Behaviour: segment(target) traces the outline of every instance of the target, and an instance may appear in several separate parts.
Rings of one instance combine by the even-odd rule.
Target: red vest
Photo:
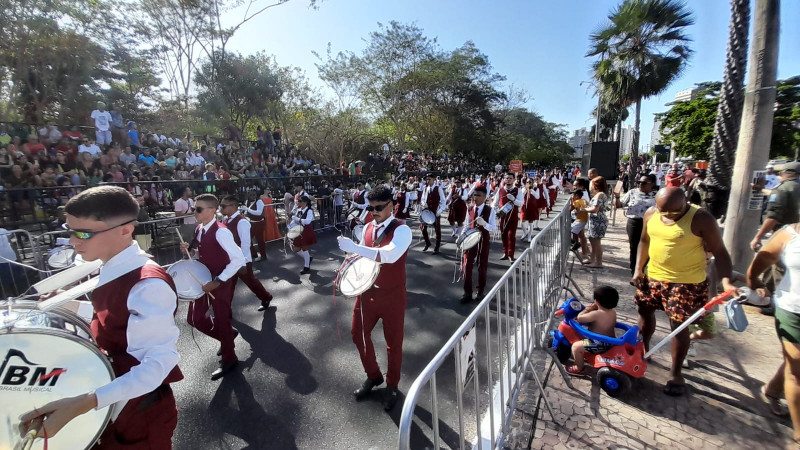
[[[474,204],[468,209],[469,227],[470,229],[478,227],[475,222],[476,216],[475,214],[477,206]],[[492,209],[487,203],[484,203],[482,211],[480,216],[488,223]],[[481,228],[482,239],[490,239],[490,235],[489,231],[484,228]]]
[[[238,214],[235,218],[229,220],[223,225],[230,230],[233,236],[234,240],[237,245],[241,247],[241,239],[238,234],[238,225],[239,221],[243,220],[242,214]]]
[[[142,280],[152,278],[160,279],[166,282],[174,292],[176,290],[173,280],[162,267],[154,265],[145,265],[103,285],[93,291],[91,297],[94,313],[90,326],[97,345],[111,358],[111,363],[115,376],[119,377],[129,372],[132,367],[139,365],[140,361],[128,353],[127,329],[130,313],[128,309],[127,300],[130,291],[136,283]],[[184,376],[176,364],[164,380],[163,385],[182,380]],[[173,314],[177,311],[177,302]]]
[[[380,272],[374,286],[382,290],[387,289],[401,288],[405,291],[406,279],[406,262],[408,250],[394,263],[381,263]],[[374,247],[373,234],[375,223],[374,221],[365,227],[364,240],[364,244],[369,247]],[[378,248],[388,245],[392,240],[396,229],[404,223],[401,220],[399,225],[389,232],[384,230],[384,236]]]
[[[366,190],[362,191],[359,191],[355,192],[353,197],[353,201],[358,204],[365,204],[366,202]]]
[[[518,196],[518,188],[514,187],[507,191],[504,184],[499,190],[498,195],[500,196],[499,201],[499,206],[502,207],[507,203],[512,202],[507,197],[508,193],[516,197]],[[514,209],[517,208],[515,204]]]
[[[216,233],[219,228],[227,228],[216,220],[204,234],[201,241],[197,241],[199,235],[202,229],[202,223],[197,229],[195,233],[195,241],[197,244],[199,255],[199,261],[207,267],[208,267],[213,277],[219,276],[227,265],[231,262],[227,252],[221,246],[216,238]]]
[[[463,192],[463,188],[459,188],[454,186],[451,189],[451,199],[452,203],[455,203],[461,201],[461,202],[465,201],[462,198]]]
[[[429,191],[427,197],[427,205],[428,209],[434,212],[437,212],[440,205],[441,200],[439,194],[439,187],[435,185],[426,187]]]

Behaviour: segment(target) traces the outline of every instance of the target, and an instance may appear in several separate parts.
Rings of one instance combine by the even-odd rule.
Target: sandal
[[[592,261],[587,258],[581,261],[581,264],[586,265],[592,264],[591,263]]]
[[[663,390],[664,394],[675,397],[683,396],[686,392],[686,384],[682,383],[678,383],[671,380],[666,383],[666,384]]]
[[[785,417],[789,415],[788,407],[781,402],[779,397],[770,395],[766,393],[766,386],[763,386],[760,391],[764,400],[765,400],[769,407],[771,412],[775,415],[781,417]]]
[[[571,375],[576,376],[585,376],[586,374],[586,369],[585,365],[583,370],[579,370],[576,365],[573,365],[566,367],[566,372]]]

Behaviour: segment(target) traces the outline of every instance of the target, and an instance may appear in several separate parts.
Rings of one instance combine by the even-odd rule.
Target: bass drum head
[[[364,227],[366,227],[362,224],[357,224],[352,231],[352,237],[354,242],[360,243],[362,239],[363,235]]]
[[[470,233],[465,234],[463,239],[459,245],[459,248],[463,251],[467,251],[478,245],[481,239],[481,233],[476,229]]]
[[[113,380],[113,372],[109,363],[96,347],[88,341],[47,329],[0,332],[0,355],[3,359],[0,380],[2,384],[2,401],[0,405],[0,448],[13,448],[21,439],[18,428],[20,415],[52,401],[87,393],[105,385]],[[97,440],[110,420],[111,408],[106,407],[100,410],[92,410],[73,419],[56,436],[48,438],[47,447],[55,449],[89,449]],[[33,443],[32,449],[44,449],[44,439],[38,439]]]
[[[373,286],[378,276],[380,269],[380,264],[369,259],[358,256],[353,256],[350,260],[346,261],[339,276],[338,284],[338,288],[341,294],[346,297],[354,297],[359,295]]]
[[[432,225],[434,224],[436,220],[436,216],[435,215],[432,211],[428,210],[423,210],[420,214],[420,220],[424,223],[428,225]]]
[[[304,226],[300,224],[289,227],[287,231],[287,237],[290,239],[294,239],[302,235],[304,228]]]
[[[75,260],[76,254],[74,249],[75,248],[64,246],[51,249],[48,254],[47,263],[50,268],[55,269],[63,269],[72,266]]]
[[[203,285],[212,281],[212,276],[208,268],[203,264],[198,261],[192,260],[182,260],[173,264],[167,269],[167,273],[172,277],[175,284],[178,297],[182,299],[195,300],[203,296],[205,293],[202,289]]]

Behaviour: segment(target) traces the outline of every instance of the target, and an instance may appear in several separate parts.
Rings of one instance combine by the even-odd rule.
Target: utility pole
[[[730,197],[727,209],[723,238],[725,246],[729,250],[735,270],[745,273],[753,255],[748,244],[758,229],[761,212],[760,204],[751,201],[752,192],[751,185],[754,171],[763,169],[768,162],[776,96],[776,80],[779,34],[779,0],[756,0],[753,41],[748,61],[747,81],[741,125],[735,159]]]

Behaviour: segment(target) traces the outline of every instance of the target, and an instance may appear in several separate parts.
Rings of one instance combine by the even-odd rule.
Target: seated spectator
[[[71,180],[73,175],[77,174],[76,166],[75,162],[68,159],[65,152],[57,152],[56,157],[56,161],[55,170],[57,174],[67,177]]]
[[[45,162],[49,160],[47,150],[44,144],[40,143],[38,137],[32,134],[29,134],[26,142],[23,146],[22,151],[29,159],[36,161]]]
[[[152,166],[156,162],[156,158],[152,155],[149,148],[144,148],[142,154],[139,155],[138,160],[138,164],[141,166]]]
[[[171,149],[167,149],[166,157],[165,157],[164,161],[166,164],[166,166],[174,169],[176,166],[178,160],[177,159],[174,155],[174,150],[170,148]]]
[[[216,169],[214,164],[206,164],[206,171],[203,175],[202,179],[207,180],[215,180],[219,177],[217,177]]]
[[[93,157],[97,157],[101,152],[101,150],[94,142],[91,138],[84,137],[82,143],[78,148],[78,154],[87,153]]]
[[[112,179],[109,181],[118,182],[124,182],[125,178],[124,174],[121,171],[119,165],[115,164],[111,166],[110,170],[107,175],[111,175]]]
[[[39,130],[39,140],[43,145],[47,146],[58,143],[62,137],[62,133],[58,129],[56,125],[51,122],[47,122],[45,126]]]
[[[180,180],[186,180],[190,179],[189,172],[185,169],[185,165],[183,164],[178,164],[176,167],[175,175],[175,179]]]
[[[203,178],[204,172],[199,165],[195,165],[192,170],[190,174],[190,179],[198,180],[202,180]]]
[[[73,126],[67,131],[62,132],[62,136],[67,138],[74,142],[78,142],[81,141],[82,137],[83,137],[79,130],[77,126]]]
[[[44,171],[42,173],[39,178],[40,186],[45,187],[53,187],[57,186],[57,180],[58,176],[55,169],[56,168],[52,165],[49,164],[44,167]]]

